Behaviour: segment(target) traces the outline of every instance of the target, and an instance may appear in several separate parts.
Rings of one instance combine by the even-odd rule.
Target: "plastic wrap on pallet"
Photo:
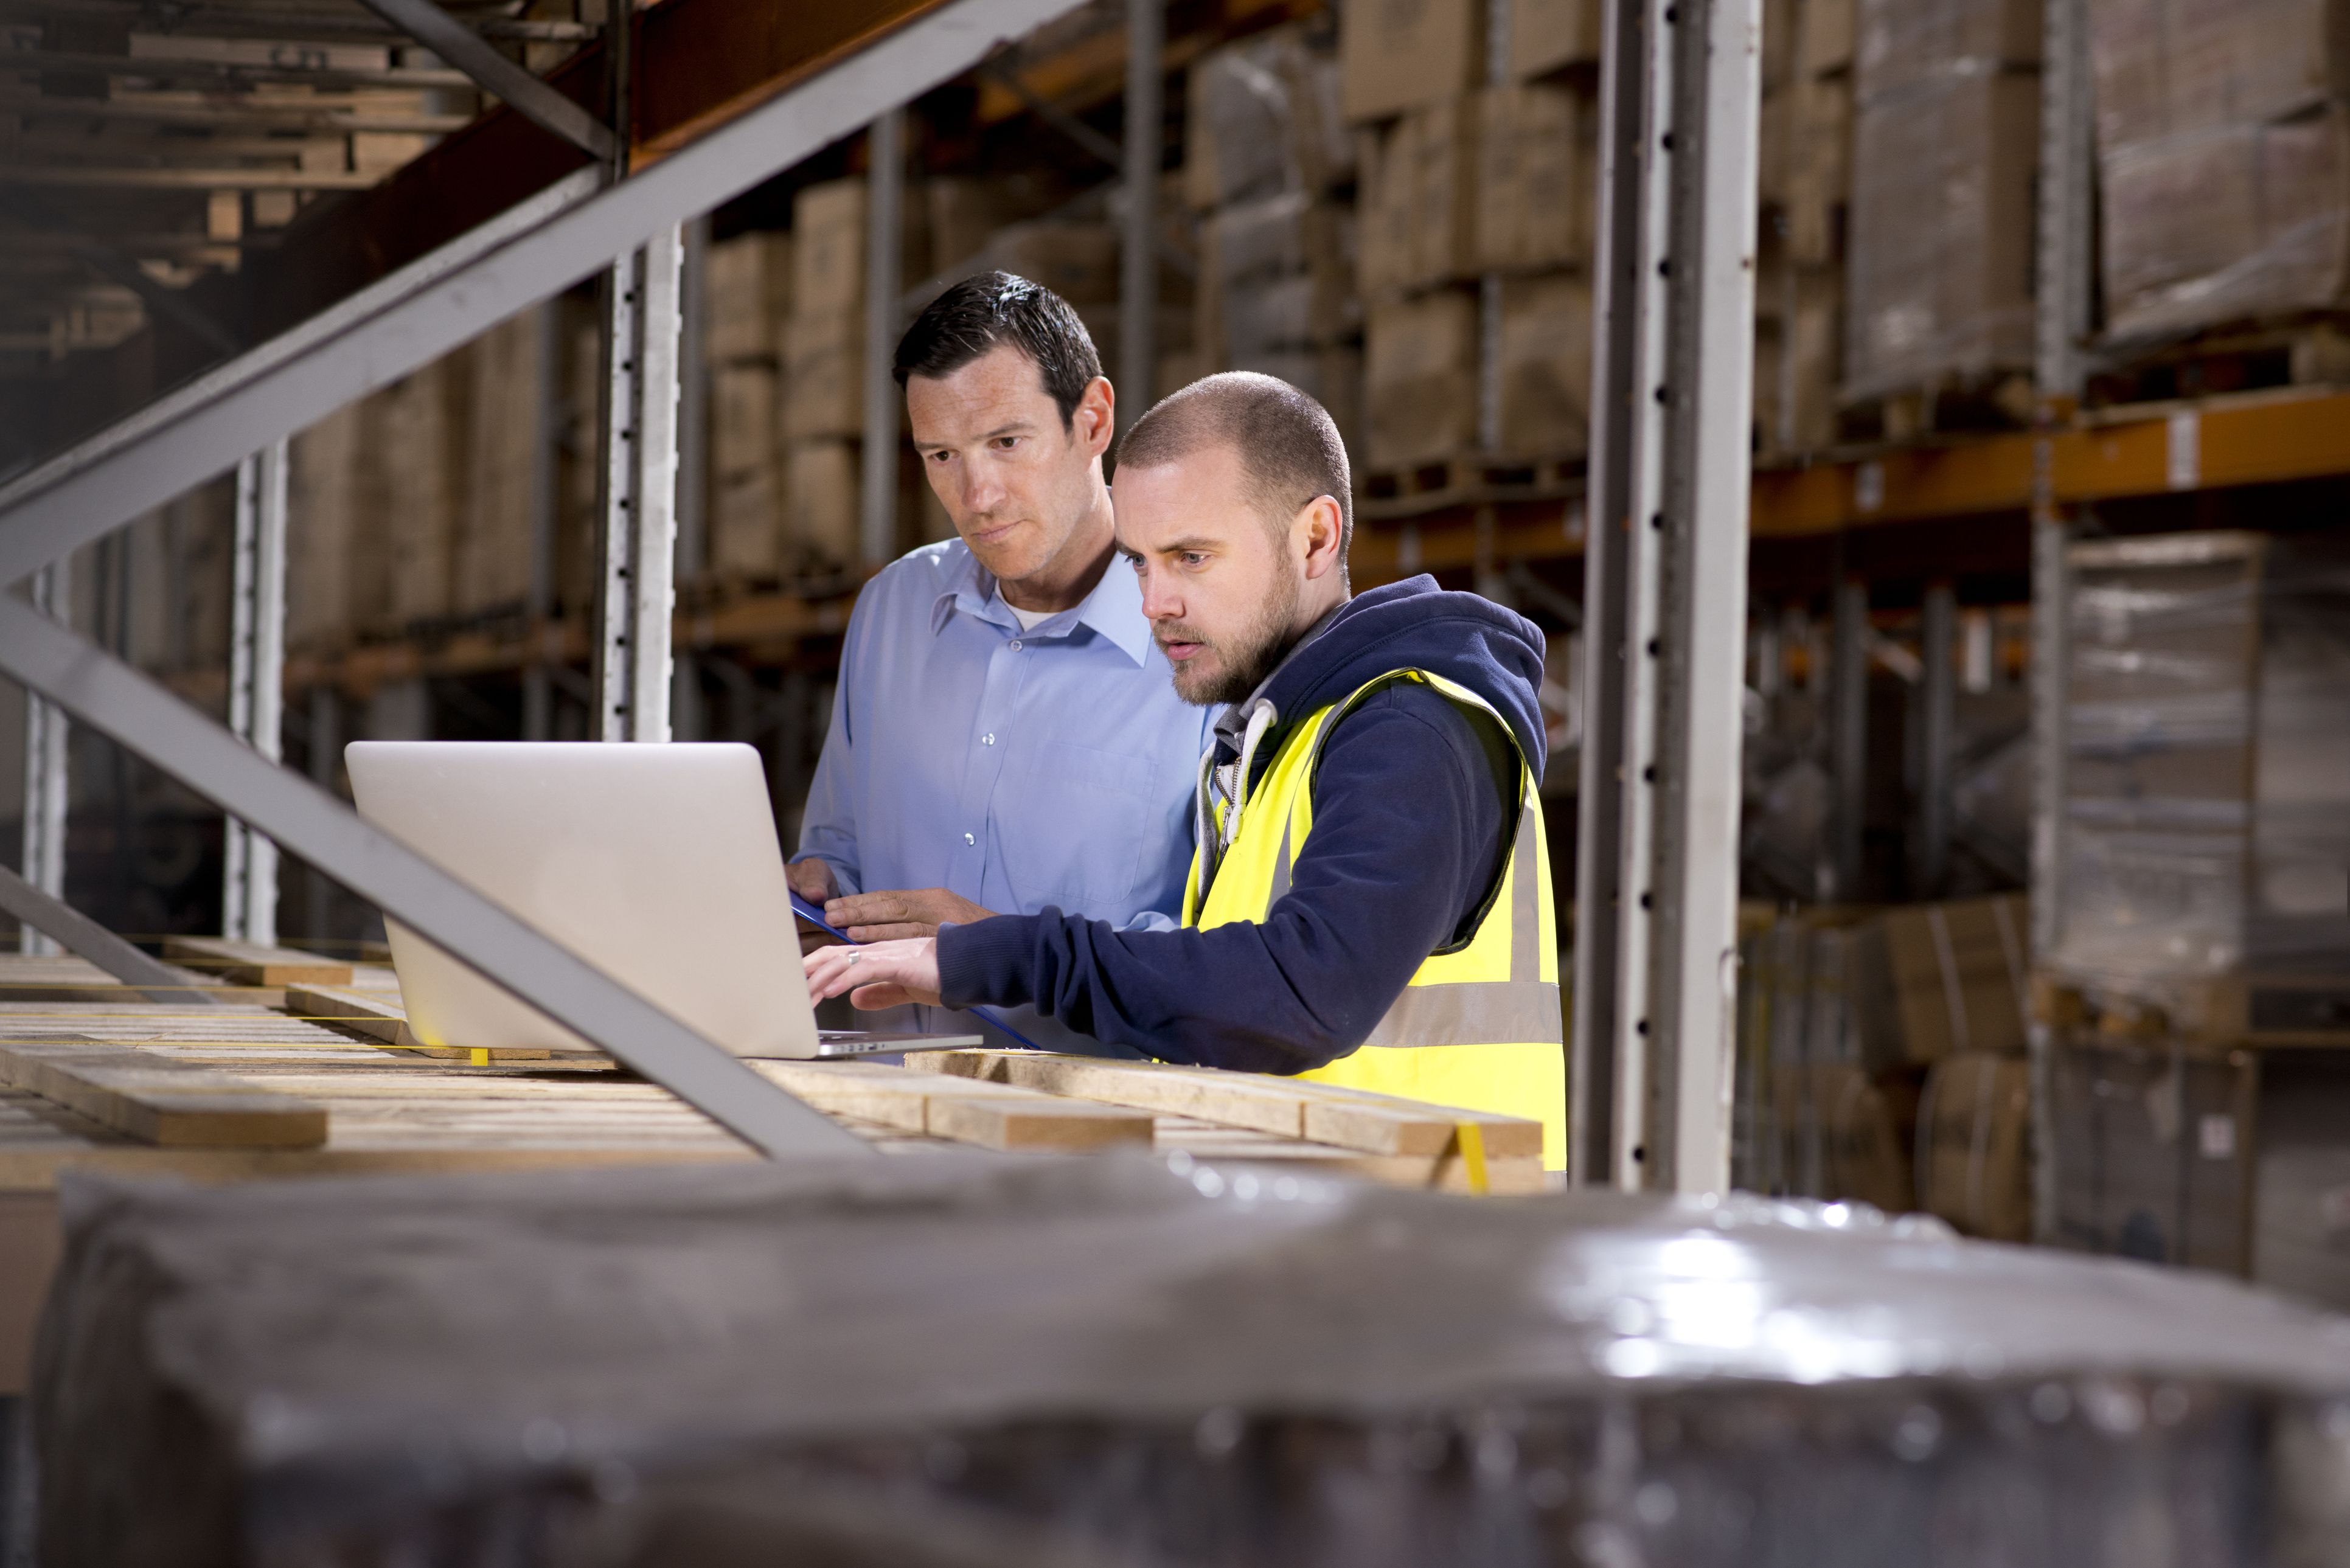
[[[2340,973],[2350,961],[2350,563],[2340,555],[2243,535],[2192,535],[2075,546],[2065,725],[2067,751],[2060,937],[2052,961],[2068,971],[2150,993],[2168,982],[2248,972]]]
[[[1953,63],[1969,62],[1991,67],[2035,66],[2041,58],[2043,27],[2042,0],[1862,0],[1856,19],[1856,67],[1862,92],[1867,96],[1908,86],[1933,78]]]
[[[1955,60],[1880,88],[1864,69],[1853,151],[1846,397],[1859,400],[1989,378],[2031,366],[2033,342],[2032,241],[2040,91],[2037,78],[1980,60]]]
[[[2289,118],[2350,94],[2350,7],[2334,0],[2086,0],[2100,147],[2116,148],[2174,136]]]
[[[1256,200],[1287,192],[1322,192],[1353,173],[1354,140],[1340,110],[1337,61],[1296,28],[1286,28],[1205,55],[1190,71],[1185,182],[1191,204],[1202,209]]]
[[[2253,317],[2328,307],[2350,298],[2350,107],[2332,102],[2316,112],[2283,121],[2228,124],[2170,138],[2101,148],[2104,223],[2104,269],[2109,334],[2118,339],[2156,337]]]
[[[2132,1562],[2336,1564],[2350,1508],[2350,1338],[2337,1321],[2216,1278],[1954,1240],[1944,1227],[1849,1206],[1579,1193],[1511,1202],[1448,1198],[1252,1169],[1126,1160],[1021,1162],[941,1157],[552,1175],[148,1188],[67,1179],[67,1245],[35,1369],[44,1561],[54,1568],[182,1563],[497,1562],[529,1568],[660,1561],[1043,1564],[1101,1562],[1303,1568],[1654,1563],[1708,1568],[1769,1561],[2071,1568],[2098,1542]],[[663,1559],[644,1538],[725,1527],[713,1544]],[[811,1552],[810,1529],[847,1542]]]

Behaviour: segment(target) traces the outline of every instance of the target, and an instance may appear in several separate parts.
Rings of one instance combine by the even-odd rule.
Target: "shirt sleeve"
[[[880,586],[878,578],[853,609],[847,632],[826,735],[804,808],[798,851],[793,859],[820,858],[830,866],[841,894],[863,892],[858,846],[852,727],[848,721],[854,686],[866,649],[870,589]]]
[[[1209,929],[1122,929],[1052,910],[941,929],[938,950],[944,999],[949,1005],[1028,1003],[1106,1043],[1133,1046],[1166,1061],[1282,1074],[1307,1071],[1357,1049],[1429,955],[1451,941],[1481,906],[1503,862],[1516,782],[1513,752],[1485,734],[1455,703],[1423,687],[1397,687],[1379,693],[1347,718],[1325,748],[1315,788],[1315,826],[1293,868],[1292,888],[1262,921]]]

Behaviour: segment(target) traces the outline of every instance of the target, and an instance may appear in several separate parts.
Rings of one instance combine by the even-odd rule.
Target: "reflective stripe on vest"
[[[1511,856],[1468,937],[1430,955],[1358,1050],[1301,1076],[1447,1105],[1532,1117],[1545,1124],[1546,1163],[1557,1168],[1565,1155],[1564,1031],[1544,840],[1539,792],[1520,752],[1521,796]],[[1286,737],[1243,806],[1240,826],[1203,898],[1199,886],[1205,857],[1197,852],[1185,901],[1184,924],[1204,928],[1264,920],[1290,888],[1294,859],[1312,832],[1312,783],[1327,737],[1353,708],[1384,687],[1409,680],[1430,685],[1451,701],[1493,718],[1517,752],[1515,736],[1489,703],[1467,689],[1425,671],[1403,670],[1374,679],[1342,702],[1315,712]]]

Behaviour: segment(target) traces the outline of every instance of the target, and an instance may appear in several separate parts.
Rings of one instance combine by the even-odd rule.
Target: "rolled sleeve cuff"
[[[941,926],[936,938],[941,1003],[952,1009],[977,1005],[1018,1006],[1033,1002],[1030,980],[1040,917],[1006,915],[965,924]]]

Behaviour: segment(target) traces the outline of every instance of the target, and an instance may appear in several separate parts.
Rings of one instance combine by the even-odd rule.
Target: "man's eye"
[[[998,450],[1011,450],[1016,445],[1020,438],[1013,436],[997,437],[994,443]]]
[[[1180,558],[1186,566],[1195,566],[1204,564],[1208,558],[1204,552],[1183,552]]]

